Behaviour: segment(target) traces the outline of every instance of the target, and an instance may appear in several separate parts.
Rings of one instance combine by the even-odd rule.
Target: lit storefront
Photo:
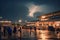
[[[11,26],[12,22],[11,24],[11,21],[0,21],[1,26]]]
[[[42,25],[43,29],[44,27],[47,28],[49,26],[53,26],[55,28],[60,28],[60,11],[56,11],[58,12],[49,13],[38,17],[39,21],[38,20],[39,24],[38,22],[39,26],[40,28]],[[38,25],[37,24],[37,26],[38,26]]]

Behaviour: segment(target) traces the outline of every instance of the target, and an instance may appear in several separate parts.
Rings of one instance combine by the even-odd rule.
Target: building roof
[[[60,11],[55,11],[57,12],[53,12],[45,14],[43,15],[56,15],[60,14]]]
[[[56,12],[49,13],[42,15],[38,17],[39,19],[40,20],[42,16],[46,16],[45,17],[44,19],[53,20],[60,20],[60,11],[56,11]]]

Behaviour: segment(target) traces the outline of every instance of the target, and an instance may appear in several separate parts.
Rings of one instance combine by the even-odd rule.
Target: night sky
[[[0,17],[2,17],[2,19],[6,19],[14,21],[18,21],[19,19],[24,20],[30,21],[31,20],[37,20],[37,18],[36,17],[44,14],[47,13],[58,11],[60,11],[60,0],[0,0]]]

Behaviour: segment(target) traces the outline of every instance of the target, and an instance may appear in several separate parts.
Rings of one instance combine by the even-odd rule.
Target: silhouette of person
[[[0,26],[0,40],[1,40],[1,24]]]
[[[51,31],[55,31],[55,28],[52,26],[48,26],[48,30]]]
[[[13,29],[14,36],[16,36],[17,28],[15,26]]]
[[[60,28],[58,28],[56,30],[58,34],[60,32]]]
[[[4,35],[5,37],[6,35],[7,28],[8,27],[4,26],[3,27],[4,31],[3,29]]]
[[[7,30],[9,38],[10,37],[12,36],[12,31],[11,27],[8,27]]]

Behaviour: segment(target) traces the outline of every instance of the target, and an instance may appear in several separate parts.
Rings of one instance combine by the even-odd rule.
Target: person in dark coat
[[[1,40],[1,24],[0,26],[0,40]]]
[[[5,37],[6,35],[7,28],[8,27],[4,26],[3,27],[4,31],[3,29],[4,35]]]
[[[16,33],[17,30],[16,27],[14,27],[13,32],[14,33]]]
[[[52,26],[48,26],[48,30],[51,31],[55,31],[55,28]]]
[[[10,37],[12,36],[12,28],[8,27],[7,30],[9,38]]]
[[[60,28],[58,28],[56,30],[58,35],[59,31],[60,33]]]
[[[15,26],[13,29],[14,36],[16,36],[17,28]]]

